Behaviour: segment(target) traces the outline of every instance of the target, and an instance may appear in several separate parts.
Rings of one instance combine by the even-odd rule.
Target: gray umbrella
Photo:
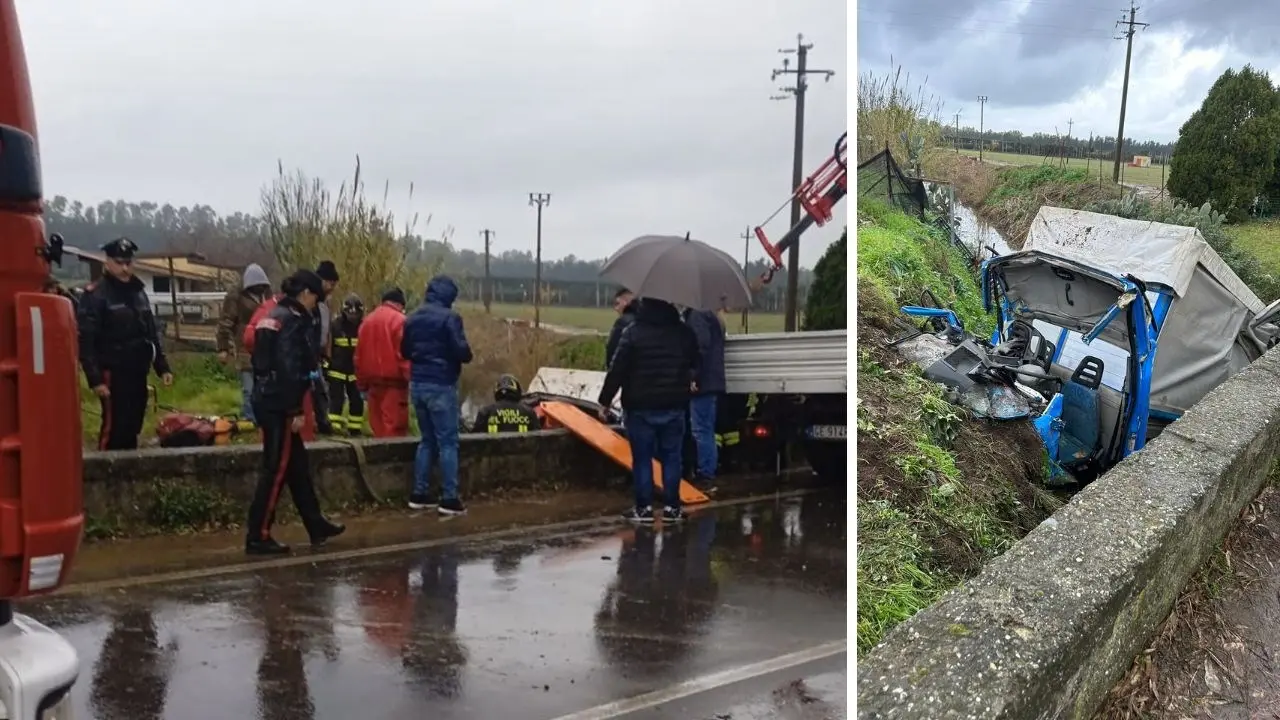
[[[741,308],[751,305],[751,290],[736,260],[725,252],[687,237],[647,235],[634,239],[616,252],[602,268],[601,275],[614,281],[642,297],[650,297],[699,309]]]

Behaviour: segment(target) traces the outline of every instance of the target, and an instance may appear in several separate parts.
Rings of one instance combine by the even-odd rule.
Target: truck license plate
[[[817,440],[847,440],[847,431],[845,425],[812,425],[807,428],[806,434],[809,438]]]

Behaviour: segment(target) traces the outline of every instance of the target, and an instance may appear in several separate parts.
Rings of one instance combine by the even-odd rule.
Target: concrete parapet
[[[1180,591],[1219,544],[1244,507],[1261,491],[1280,449],[1280,350],[1272,351],[1213,391],[1152,443],[1105,474],[973,578],[892,631],[858,662],[859,718],[1089,718],[1168,615]]]
[[[235,445],[229,446],[84,453],[84,501],[87,515],[123,525],[147,524],[147,510],[156,487],[175,484],[207,489],[246,508],[252,495],[261,461],[261,445]],[[511,490],[535,490],[570,486],[599,488],[624,477],[623,471],[598,452],[563,430],[547,430],[518,435],[463,434],[459,441],[459,486],[463,499]],[[408,496],[418,438],[359,440],[365,459],[364,478],[372,490],[385,500],[398,500]],[[308,444],[310,462],[322,503],[331,507],[368,500],[362,491],[355,451],[348,443],[323,441]]]

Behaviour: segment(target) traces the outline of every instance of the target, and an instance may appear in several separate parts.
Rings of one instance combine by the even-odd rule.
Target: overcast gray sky
[[[221,213],[257,210],[260,189],[275,173],[276,159],[339,183],[360,154],[368,183],[378,196],[389,179],[392,206],[404,217],[410,181],[416,184],[412,210],[434,214],[431,230],[453,225],[455,245],[478,248],[482,227],[495,230],[495,249],[532,248],[535,223],[528,192],[552,192],[544,217],[544,255],[602,257],[636,235],[687,232],[740,256],[743,229],[762,220],[789,195],[794,105],[768,100],[778,86],[769,73],[799,31],[814,43],[813,64],[840,72],[830,84],[814,83],[807,105],[806,173],[816,168],[845,127],[848,82],[846,5],[840,0],[698,0],[560,0],[544,3],[485,0],[111,0],[19,0],[40,126],[46,192],[93,203],[106,198],[211,205]],[[806,235],[801,261],[810,266],[840,231],[838,223]],[[786,214],[769,229],[775,237],[785,232]]]
[[[890,66],[890,55],[918,80],[928,76],[928,88],[946,103],[942,115],[949,120],[960,110],[962,124],[978,122],[978,94],[988,95],[984,118],[988,128],[1050,132],[1068,130],[1067,120],[1074,119],[1073,136],[1116,135],[1125,52],[1115,21],[1128,12],[1129,3],[1089,0],[860,0],[857,11],[858,33],[857,58],[861,71],[883,71]],[[1151,26],[1135,36],[1125,135],[1137,139],[1175,140],[1180,126],[1200,104],[1212,82],[1226,69],[1250,63],[1276,77],[1280,67],[1280,18],[1275,0],[1226,0],[1215,4],[1201,0],[1141,0],[1137,19]]]

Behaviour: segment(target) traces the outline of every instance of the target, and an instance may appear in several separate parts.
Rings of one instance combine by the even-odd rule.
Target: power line
[[[1133,42],[1136,25],[1145,29],[1149,24],[1136,22],[1136,16],[1138,8],[1131,1],[1128,20],[1117,21],[1117,25],[1125,24],[1127,28],[1118,39],[1126,39],[1127,43],[1124,76],[1122,88],[1122,99],[1119,116],[1119,125],[1116,140],[1116,152],[1113,169],[1113,182],[1119,183],[1124,139],[1124,125],[1126,110]]]
[[[989,29],[984,27],[977,33],[984,36],[993,34],[1026,37],[1037,37],[1075,39],[1091,39],[1100,40],[1105,38],[1106,29],[1100,29],[1083,32],[1027,32],[1007,30]],[[946,31],[953,31],[957,28],[954,23],[946,24],[875,22],[866,24],[881,27],[886,27],[918,30],[923,29],[934,29]]]
[[[774,97],[780,99],[790,95],[795,96],[795,118],[793,168],[791,187],[794,193],[791,202],[790,227],[794,228],[799,222],[802,207],[798,195],[794,194],[803,181],[803,149],[805,98],[808,85],[806,75],[822,74],[828,82],[836,71],[811,69],[807,65],[808,51],[814,47],[812,43],[805,43],[798,33],[796,49],[779,49],[780,54],[788,55],[793,53],[797,55],[797,63],[794,69],[790,67],[790,57],[783,57],[783,68],[773,70],[771,78],[775,80],[781,75],[795,75],[795,86],[779,88],[784,95]],[[788,250],[787,269],[787,279],[784,310],[784,330],[791,333],[797,329],[798,309],[799,243],[795,242]]]
[[[981,27],[981,33],[1005,31],[1020,34],[1059,35],[1064,33],[1076,33],[1099,34],[1110,32],[1110,28],[1091,26],[1075,26],[1056,23],[1014,22],[1002,28],[988,28],[989,23],[978,15],[951,15],[932,13],[895,12],[887,13],[889,17],[883,20],[871,18],[872,23],[890,25],[903,16],[924,18],[930,20],[948,20],[953,22],[938,24],[909,22],[896,24],[917,27],[944,27],[953,29],[958,22],[972,21]],[[1025,33],[1027,28],[1033,29],[1034,33]],[[859,8],[859,13],[863,14],[863,9]]]

